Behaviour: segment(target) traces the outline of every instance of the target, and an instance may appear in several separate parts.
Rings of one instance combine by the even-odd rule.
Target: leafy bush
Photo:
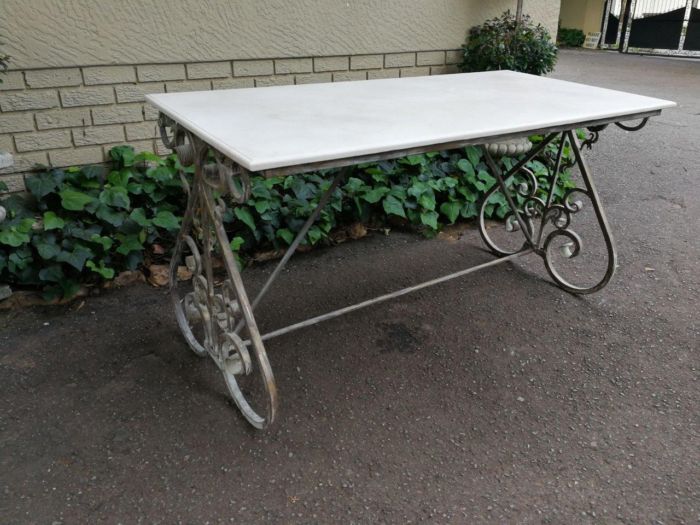
[[[567,28],[560,28],[558,34],[558,41],[559,45],[569,47],[581,47],[585,40],[585,35],[583,31],[579,29]]]
[[[110,171],[100,166],[49,170],[27,177],[26,184],[30,195],[13,195],[0,202],[8,211],[8,218],[0,227],[0,281],[18,286],[43,289],[46,298],[71,297],[81,285],[112,279],[120,271],[136,268],[153,255],[155,246],[161,252],[171,250],[186,202],[179,175],[182,168],[174,154],[163,159],[151,153],[136,153],[128,145],[111,149],[112,165]],[[309,231],[304,243],[312,246],[326,241],[333,229],[359,221],[376,225],[416,226],[427,235],[435,234],[444,224],[477,217],[479,200],[496,182],[488,171],[479,148],[469,147],[458,150],[430,153],[358,166],[352,175],[338,188],[317,222]],[[282,249],[289,245],[330,183],[331,175],[325,171],[295,176],[272,178],[253,177],[251,197],[245,205],[228,208],[224,220],[234,249],[243,257],[268,248]],[[503,218],[508,210],[505,199],[497,193],[485,211],[490,218]],[[537,160],[528,165],[536,175],[546,176],[546,167]],[[560,198],[570,179],[565,174],[556,193]],[[501,162],[507,170],[514,159],[504,158]],[[182,175],[190,178],[193,168],[185,168]],[[549,144],[550,153],[557,146]],[[542,137],[532,137],[534,143]]]
[[[8,211],[8,219],[0,225],[0,281],[42,288],[47,297],[74,295],[80,282],[113,278],[117,271],[136,268],[142,262],[146,246],[172,237],[179,227],[179,215],[185,204],[180,180],[176,175],[178,166],[174,158],[162,159],[151,153],[134,154],[133,149],[120,146],[110,151],[115,164],[109,173],[101,166],[89,166],[64,170],[55,169],[31,176],[25,180],[30,196],[12,195],[1,203]]]
[[[524,15],[519,23],[511,12],[507,11],[499,17],[488,20],[482,25],[471,28],[466,42],[463,46],[463,60],[461,64],[462,71],[469,72],[499,70],[503,69],[539,75],[552,71],[556,62],[557,49],[546,29],[540,24],[534,25],[529,16]]]

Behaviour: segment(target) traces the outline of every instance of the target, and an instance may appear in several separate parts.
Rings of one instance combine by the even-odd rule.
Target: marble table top
[[[510,133],[521,133],[550,127],[581,123],[654,111],[675,106],[675,102],[581,84],[509,71],[496,71],[407,78],[147,95],[147,100],[158,109],[221,152],[251,171],[267,170],[473,139],[486,139]]]

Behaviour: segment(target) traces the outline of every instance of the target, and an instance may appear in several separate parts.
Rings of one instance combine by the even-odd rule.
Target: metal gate
[[[601,48],[617,49],[623,52],[683,56],[700,56],[700,0],[607,0],[602,31],[603,35]]]

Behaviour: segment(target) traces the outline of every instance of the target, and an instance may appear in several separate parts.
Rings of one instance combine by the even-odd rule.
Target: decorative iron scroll
[[[616,254],[610,233],[597,196],[580,153],[581,147],[590,145],[598,140],[598,132],[606,126],[591,128],[592,136],[579,147],[574,132],[568,131],[561,134],[556,156],[546,153],[546,144],[554,140],[556,134],[550,135],[535,153],[521,161],[505,175],[501,175],[500,171],[487,151],[487,159],[499,182],[486,195],[482,202],[479,213],[479,227],[482,238],[490,249],[499,256],[507,256],[529,248],[542,257],[551,276],[559,286],[573,293],[591,293],[600,289],[609,281],[615,269]],[[565,240],[558,251],[563,258],[574,259],[584,250],[581,237],[572,227],[574,216],[584,208],[583,197],[592,203],[605,241],[609,261],[605,274],[594,286],[579,286],[569,283],[556,269],[552,260],[551,245],[556,240]],[[505,195],[510,208],[504,219],[504,228],[507,233],[522,231],[525,243],[515,248],[505,247],[499,244],[486,226],[485,213],[493,196],[498,193]],[[555,202],[555,193],[561,172],[577,164],[584,180],[584,187],[569,188],[559,202]],[[547,169],[546,180],[550,187],[543,198],[538,177],[524,165],[535,157],[540,158]],[[568,142],[576,157],[571,163],[563,163],[563,152]],[[548,225],[554,228],[545,235]]]
[[[174,151],[183,167],[194,167],[194,177],[190,178],[182,171],[183,186],[188,195],[188,202],[170,266],[170,291],[179,327],[191,349],[199,356],[209,355],[221,370],[230,394],[246,419],[256,428],[264,428],[274,421],[277,403],[275,382],[241,277],[222,220],[227,206],[226,199],[240,205],[250,197],[251,181],[248,172],[165,115],[161,115],[159,122],[162,142]],[[247,389],[238,385],[241,380],[261,385],[260,402],[253,406]],[[178,283],[179,275],[184,271],[182,262],[190,276],[189,282]],[[250,338],[244,342],[239,333],[243,327]],[[225,277],[215,273],[216,268],[225,270]]]

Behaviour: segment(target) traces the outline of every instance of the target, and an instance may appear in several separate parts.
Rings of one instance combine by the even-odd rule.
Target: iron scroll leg
[[[215,163],[208,162],[210,147],[192,134],[179,131],[176,123],[162,118],[162,127],[171,127],[172,138],[169,146],[176,151],[183,165],[194,165],[195,173],[191,185],[185,180],[183,186],[188,194],[188,202],[170,266],[170,292],[178,324],[188,344],[198,356],[209,355],[221,371],[231,396],[243,415],[251,425],[259,429],[267,428],[275,419],[278,402],[277,390],[273,374],[245,287],[222,220],[226,206],[222,198],[215,198],[215,194],[228,195],[231,200],[240,203],[248,199],[251,180],[246,172],[214,152]],[[240,324],[249,336],[245,343],[236,332],[235,327]],[[191,273],[191,282],[178,282],[181,272]],[[215,273],[216,267],[223,267],[225,275]]]
[[[549,275],[559,287],[573,294],[589,294],[602,289],[611,280],[617,265],[617,253],[610,228],[589,170],[581,151],[582,147],[574,131],[570,130],[548,136],[504,175],[487,149],[483,148],[486,162],[498,182],[486,195],[480,207],[479,224],[480,234],[490,250],[501,258],[528,248],[542,257]],[[561,248],[562,257],[572,260],[581,253],[583,246],[581,238],[571,226],[574,217],[583,207],[581,200],[574,200],[574,196],[585,196],[591,204],[605,244],[607,262],[603,275],[594,284],[578,285],[567,280],[555,266],[553,249],[555,241],[565,241]],[[485,213],[489,202],[497,193],[501,193],[510,210],[505,217],[505,228],[507,232],[521,231],[525,244],[515,249],[505,248],[493,239],[486,226]],[[550,188],[546,192],[540,188],[541,182],[525,165],[540,154],[557,135],[560,139],[555,159],[540,157],[547,161],[547,183]],[[567,189],[559,202],[554,202],[554,194],[561,170],[574,165],[579,167],[583,185]],[[563,152],[568,142],[574,154],[574,162],[563,167]],[[592,130],[593,138],[584,144],[595,142],[598,130]],[[545,228],[552,229],[546,234]]]

